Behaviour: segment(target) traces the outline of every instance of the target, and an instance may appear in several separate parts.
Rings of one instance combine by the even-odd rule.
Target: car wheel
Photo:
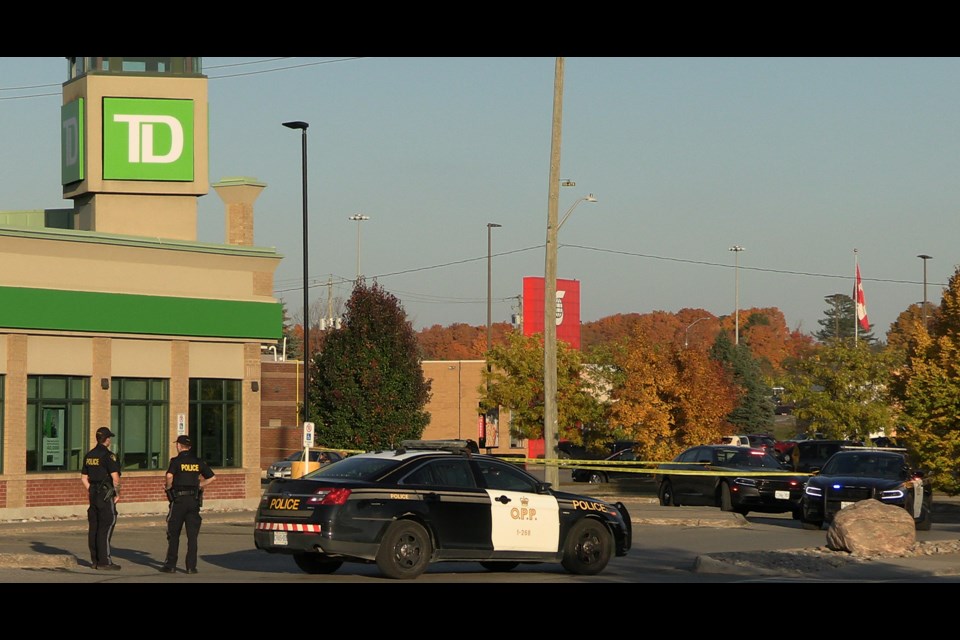
[[[572,526],[565,539],[563,549],[562,565],[568,572],[580,575],[594,575],[600,573],[606,566],[612,554],[614,542],[611,532],[600,522],[592,518],[583,518]]]
[[[932,522],[931,514],[929,508],[924,504],[921,509],[921,513],[920,518],[915,521],[915,526],[917,531],[927,531],[931,530]]]
[[[719,505],[722,511],[727,511],[725,512],[733,511],[732,498],[729,485],[725,482],[721,482],[719,490]]]
[[[519,566],[519,562],[507,561],[491,561],[489,562],[481,562],[480,565],[489,571],[494,572],[508,572]]]
[[[668,481],[664,481],[661,485],[659,492],[659,500],[661,506],[678,506],[678,503],[672,489],[672,484]]]
[[[430,562],[432,554],[432,544],[427,530],[420,524],[407,520],[399,520],[391,524],[380,543],[376,558],[376,563],[379,569],[386,577],[394,579],[414,579],[425,571]]]
[[[343,561],[330,558],[322,554],[314,553],[300,553],[294,554],[293,558],[297,566],[303,571],[309,574],[331,574],[338,570],[342,565]]]
[[[588,482],[592,484],[597,484],[606,483],[606,477],[602,472],[594,471],[589,474]]]

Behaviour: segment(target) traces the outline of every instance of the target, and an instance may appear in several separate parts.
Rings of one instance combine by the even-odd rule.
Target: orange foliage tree
[[[739,390],[721,364],[713,360],[703,350],[677,348],[673,345],[656,344],[641,330],[637,330],[622,348],[613,355],[621,376],[612,393],[611,421],[638,443],[636,449],[641,458],[651,460],[669,460],[686,447],[713,442],[732,430],[725,417],[735,408]]]

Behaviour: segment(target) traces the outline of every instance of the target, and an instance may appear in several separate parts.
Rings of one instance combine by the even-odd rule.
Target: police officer
[[[121,566],[111,562],[110,543],[117,517],[116,504],[119,500],[120,480],[120,466],[116,456],[109,448],[115,434],[107,427],[101,427],[96,432],[97,445],[85,455],[81,473],[81,481],[89,496],[88,519],[88,541],[93,569],[108,570],[119,570]]]
[[[165,562],[159,571],[167,573],[175,573],[181,532],[185,524],[187,537],[186,572],[190,574],[197,574],[198,536],[201,525],[200,509],[202,489],[214,480],[214,473],[206,462],[196,457],[191,451],[192,443],[188,436],[182,435],[176,439],[175,444],[178,455],[171,459],[165,477],[165,489],[170,505],[167,530],[168,546]]]

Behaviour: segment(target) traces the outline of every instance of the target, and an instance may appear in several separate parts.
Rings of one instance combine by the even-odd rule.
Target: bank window
[[[237,467],[241,465],[241,453],[242,397],[240,380],[216,379],[204,379],[190,379],[189,435],[194,444],[194,453],[210,465],[216,467]]]
[[[71,471],[81,471],[82,457],[88,448],[86,438],[89,431],[89,378],[66,376],[27,376],[27,409],[26,468],[28,472]]]
[[[166,451],[166,428],[169,413],[169,382],[165,379],[113,378],[111,382],[111,428],[117,435],[113,449],[119,458],[123,469],[154,469],[165,468],[168,460],[164,458]]]

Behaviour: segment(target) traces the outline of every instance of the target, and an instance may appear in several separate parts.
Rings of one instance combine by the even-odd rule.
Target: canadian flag
[[[869,331],[870,325],[867,314],[865,299],[859,267],[857,263],[856,268],[856,311],[857,319],[864,331]]]

